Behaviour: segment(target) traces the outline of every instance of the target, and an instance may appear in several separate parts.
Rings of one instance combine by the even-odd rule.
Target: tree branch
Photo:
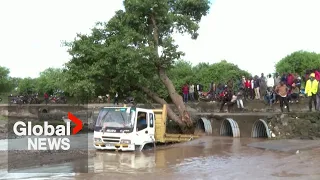
[[[163,104],[161,105],[166,104],[168,103],[163,99],[159,97],[156,93],[151,91],[151,90],[146,87],[142,86],[138,87],[147,94],[147,95],[158,103]],[[169,106],[167,106],[167,110],[168,116],[169,118],[175,121],[180,125],[184,125],[185,124],[179,116],[177,116]]]

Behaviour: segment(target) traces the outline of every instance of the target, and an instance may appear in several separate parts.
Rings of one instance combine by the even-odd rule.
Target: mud
[[[296,149],[301,148],[307,144],[299,144],[300,141],[292,142],[285,140],[281,142],[277,141],[265,141],[262,139],[230,138],[226,137],[204,137],[197,140],[165,147],[157,147],[156,149],[142,152],[125,153],[105,151],[97,151],[94,157],[89,158],[89,173],[72,173],[81,161],[76,160],[72,162],[49,166],[25,169],[21,171],[26,173],[5,173],[5,168],[0,176],[0,179],[13,179],[17,178],[22,179],[32,178],[37,179],[94,179],[135,179],[139,180],[148,179],[183,179],[224,180],[245,179],[250,180],[291,179],[289,180],[313,179],[318,180],[320,177],[319,169],[320,161],[320,146],[314,146],[308,150],[300,150],[297,154]],[[292,152],[276,145],[274,142],[278,142],[284,146],[289,146]],[[50,174],[50,171],[56,171],[60,169],[62,171],[67,171],[70,173]],[[260,144],[260,149],[249,147],[256,143]],[[271,146],[276,151],[264,149],[270,149]],[[295,147],[291,146],[296,143]],[[6,159],[1,159],[2,162]]]

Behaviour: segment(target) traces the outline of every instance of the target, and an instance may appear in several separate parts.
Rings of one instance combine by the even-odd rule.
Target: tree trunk
[[[160,98],[157,94],[148,89],[149,88],[143,87],[141,86],[140,88],[151,98],[158,103],[163,104],[161,105],[166,104],[168,103],[164,100],[165,99]],[[167,113],[168,117],[178,123],[179,125],[182,129],[182,131],[185,126],[185,124],[179,116],[178,117],[168,105],[167,108]]]
[[[181,121],[183,121],[187,127],[191,127],[192,126],[192,122],[191,118],[183,101],[183,98],[177,93],[175,88],[172,82],[167,75],[164,69],[162,68],[161,68],[157,71],[159,72],[159,76],[163,84],[164,84],[168,91],[168,93],[172,101],[175,105],[178,110],[180,117]]]
[[[167,75],[164,67],[162,67],[162,64],[157,64],[158,63],[155,64],[158,69],[158,74],[163,84],[164,84],[168,91],[168,93],[172,101],[175,105],[178,110],[180,116],[180,120],[178,123],[178,121],[174,119],[178,124],[181,120],[184,124],[185,125],[180,125],[181,128],[184,132],[184,126],[191,127],[192,125],[192,121],[181,96],[177,93],[174,86],[172,82],[168,77]],[[159,37],[159,33],[154,13],[151,13],[150,20],[151,18],[151,24],[150,24],[153,29],[153,37],[154,43],[153,43],[156,57],[160,60],[159,53],[158,55]]]

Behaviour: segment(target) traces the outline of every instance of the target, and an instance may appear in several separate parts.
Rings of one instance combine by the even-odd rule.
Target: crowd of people
[[[300,97],[309,97],[309,110],[312,111],[312,105],[316,111],[320,111],[320,89],[319,85],[320,77],[320,72],[317,70],[306,71],[305,77],[301,77],[297,74],[293,73],[285,73],[281,75],[277,73],[273,75],[270,74],[266,76],[262,73],[260,77],[256,76],[252,77],[243,77],[237,81],[230,81],[224,84],[220,83],[211,82],[210,87],[208,91],[203,91],[203,86],[200,84],[195,85],[186,83],[182,88],[183,99],[186,104],[189,100],[193,101],[197,100],[216,101],[221,102],[220,111],[223,111],[224,106],[227,105],[229,112],[231,107],[236,104],[239,109],[244,109],[244,101],[253,100],[262,100],[271,107],[274,104],[280,104],[280,108],[282,112],[286,109],[290,113],[290,103],[295,103],[299,102]],[[304,81],[305,86],[301,87]]]

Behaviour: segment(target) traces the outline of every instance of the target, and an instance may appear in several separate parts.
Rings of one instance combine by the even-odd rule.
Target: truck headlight
[[[122,144],[131,144],[131,140],[122,139],[120,142]]]
[[[102,142],[101,138],[94,138],[94,141],[97,142]]]

